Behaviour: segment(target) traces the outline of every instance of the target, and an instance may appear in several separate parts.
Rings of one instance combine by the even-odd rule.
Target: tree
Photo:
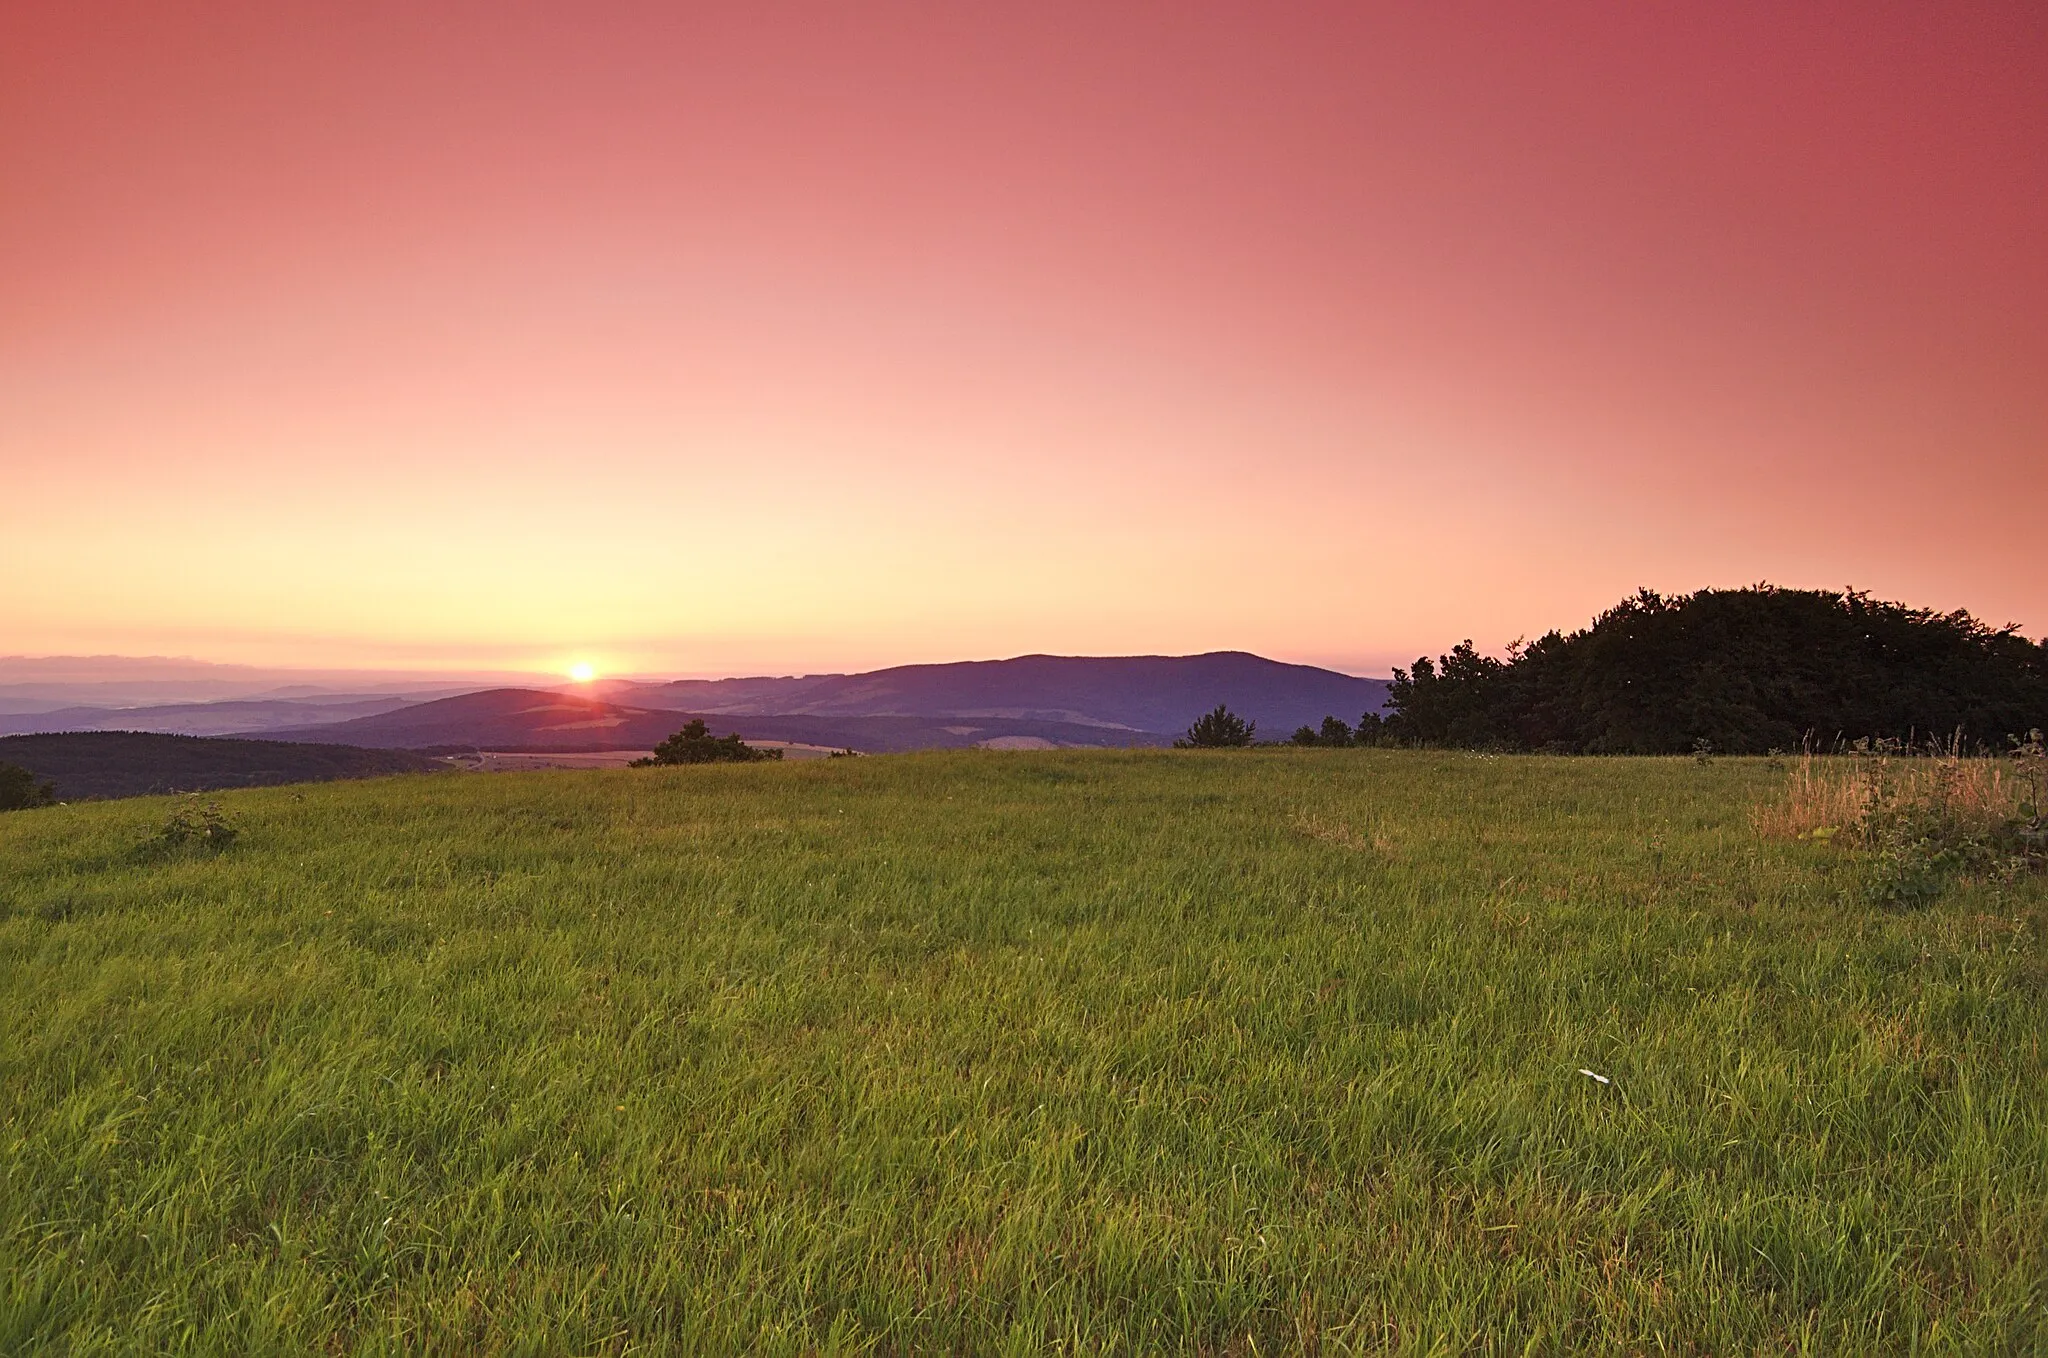
[[[1475,747],[1515,745],[1515,740],[1503,730],[1501,710],[1506,705],[1501,678],[1509,669],[1507,663],[1479,654],[1468,638],[1433,664],[1428,657],[1419,658],[1411,670],[1394,668],[1388,703],[1397,715],[1397,735],[1426,744]]]
[[[1217,708],[1200,718],[1189,727],[1185,738],[1175,742],[1176,748],[1240,748],[1252,745],[1257,723],[1248,721],[1230,712],[1226,705],[1219,704]]]
[[[2048,642],[2030,641],[2011,626],[1993,629],[1964,612],[1942,613],[1872,599],[1866,594],[1756,587],[1666,597],[1646,588],[1605,611],[1586,628],[1566,634],[1553,631],[1499,659],[1479,654],[1468,640],[1443,657],[1394,672],[1387,722],[1371,738],[1411,744],[1615,754],[1682,754],[1707,741],[1716,752],[1750,754],[1867,737],[1912,742],[1961,732],[1968,742],[1995,750],[2048,722]]]
[[[1353,732],[1349,725],[1333,715],[1326,715],[1322,720],[1320,729],[1306,725],[1299,726],[1291,737],[1291,742],[1297,746],[1342,748],[1353,745]]]
[[[632,761],[635,767],[775,760],[783,758],[782,749],[758,749],[744,744],[737,732],[722,738],[711,738],[706,722],[701,718],[694,718],[680,730],[657,745],[651,758]]]
[[[30,770],[6,763],[0,763],[0,811],[27,809],[55,804],[56,799],[54,786],[46,781],[39,781]]]
[[[1367,712],[1362,715],[1353,735],[1353,743],[1359,746],[1378,746],[1385,741],[1387,722],[1379,712]]]

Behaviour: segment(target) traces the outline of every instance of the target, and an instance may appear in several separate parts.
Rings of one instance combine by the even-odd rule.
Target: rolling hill
[[[498,689],[443,699],[331,725],[265,733],[271,740],[335,742],[386,749],[463,748],[545,750],[649,749],[696,715],[703,715],[716,734],[736,733],[750,739],[787,741],[880,753],[927,748],[964,748],[995,741],[1067,746],[1120,747],[1166,744],[1167,736],[1094,724],[1013,718],[936,718],[909,716],[727,715],[630,705],[582,695],[527,689]]]
[[[1024,743],[1090,747],[1163,745],[1219,702],[1258,722],[1261,733],[1275,739],[1333,713],[1349,721],[1382,707],[1388,683],[1236,652],[1194,656],[1082,657],[1030,656],[1000,661],[907,666],[861,674],[605,685],[598,692],[504,688],[440,699],[331,724],[263,732],[273,739],[333,741],[389,748],[646,749],[694,716],[703,716],[717,732],[878,752]]]
[[[891,716],[1049,721],[1175,735],[1219,702],[1256,721],[1262,735],[1276,739],[1331,714],[1349,721],[1383,706],[1389,682],[1271,660],[1244,652],[1219,652],[1190,656],[1079,657],[1032,655],[1005,660],[902,666],[862,674],[682,681],[614,688],[608,696],[619,703],[722,715]]]
[[[333,698],[243,699],[127,707],[74,706],[39,712],[0,714],[0,735],[84,731],[136,731],[208,736],[257,734],[284,728],[299,729],[391,711],[417,701],[400,695],[341,695]]]

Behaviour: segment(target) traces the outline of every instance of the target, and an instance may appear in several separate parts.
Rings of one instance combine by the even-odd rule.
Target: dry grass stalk
[[[1752,811],[1752,823],[1765,837],[1826,840],[1840,833],[1852,840],[1881,814],[1909,805],[1943,806],[1958,824],[1989,827],[2018,817],[2034,792],[2034,778],[2009,759],[1966,758],[1951,750],[1928,757],[1898,757],[1888,753],[1826,756],[1805,755],[1790,770],[1783,796]]]

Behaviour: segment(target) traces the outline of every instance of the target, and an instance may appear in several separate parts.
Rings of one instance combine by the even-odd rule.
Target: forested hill
[[[444,762],[406,751],[365,749],[340,745],[211,738],[140,732],[71,732],[0,737],[0,763],[12,764],[50,781],[61,799],[113,798],[179,791],[200,791],[353,778],[445,769]]]
[[[1423,744],[1596,753],[1680,753],[1704,741],[1716,751],[1756,753],[1867,737],[1926,740],[1963,731],[1966,745],[1997,749],[2048,723],[2048,643],[2031,642],[2014,628],[1990,628],[1965,612],[1941,613],[1871,599],[1864,593],[1795,590],[1763,586],[1665,597],[1646,589],[1605,612],[1588,628],[1567,634],[1551,632],[1504,661],[1478,654],[1468,640],[1437,660],[1395,672],[1385,733],[1394,740]]]

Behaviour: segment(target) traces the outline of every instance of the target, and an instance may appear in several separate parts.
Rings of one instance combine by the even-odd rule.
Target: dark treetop
[[[1866,737],[1926,740],[1964,732],[1965,742],[1997,749],[2048,723],[2048,645],[1979,622],[1963,611],[1945,614],[1870,599],[1865,593],[1794,590],[1760,585],[1666,598],[1646,589],[1605,612],[1589,628],[1564,635],[1554,631],[1501,660],[1477,654],[1469,640],[1438,659],[1395,671],[1385,734],[1403,743],[1596,753],[1681,754],[1706,741],[1715,751],[1757,753]]]

